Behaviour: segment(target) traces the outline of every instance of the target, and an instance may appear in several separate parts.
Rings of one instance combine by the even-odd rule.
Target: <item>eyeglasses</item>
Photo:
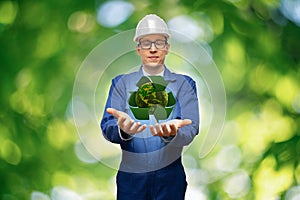
[[[167,41],[165,40],[158,40],[151,42],[153,41],[146,40],[144,41],[140,41],[138,45],[142,48],[142,49],[147,50],[151,49],[152,45],[153,43],[157,49],[164,49],[166,47],[167,43]]]

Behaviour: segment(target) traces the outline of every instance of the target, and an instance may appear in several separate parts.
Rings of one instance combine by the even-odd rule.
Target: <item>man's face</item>
[[[167,40],[165,36],[164,35],[156,34],[151,34],[153,35],[148,35],[143,37],[139,40],[139,44],[136,49],[138,54],[141,58],[142,62],[145,67],[155,67],[162,66],[164,63],[165,57],[168,53],[169,48],[169,44],[167,44]]]

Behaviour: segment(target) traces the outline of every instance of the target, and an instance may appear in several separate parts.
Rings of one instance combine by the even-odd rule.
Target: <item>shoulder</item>
[[[178,88],[185,89],[183,90],[192,89],[196,94],[196,82],[188,75],[178,73],[170,72],[169,70],[168,74],[169,80],[177,85],[176,87]]]
[[[172,72],[169,71],[169,75],[170,79],[172,79],[178,81],[180,85],[182,82],[186,82],[192,85],[196,84],[195,83],[195,81],[188,75],[178,73]]]
[[[131,73],[125,74],[121,74],[116,76],[113,78],[113,82],[123,81],[126,80],[124,81],[129,80],[133,80],[131,79],[138,76],[138,72],[133,72]]]
[[[125,74],[121,74],[117,76],[112,79],[112,86],[115,87],[122,88],[122,89],[126,88],[130,88],[134,87],[136,83],[135,84],[134,80],[138,80],[140,79],[139,74],[138,72],[133,72],[131,73]]]
[[[188,75],[182,74],[177,74],[175,73],[178,78],[181,77],[179,78],[185,81],[188,81],[189,82],[194,80]]]
[[[190,76],[181,74],[180,75],[181,80],[179,84],[181,84],[182,87],[187,88],[191,88],[195,91],[193,92],[196,92],[196,83]]]
[[[195,82],[190,76],[186,75],[182,75],[185,80],[190,84],[195,84]]]

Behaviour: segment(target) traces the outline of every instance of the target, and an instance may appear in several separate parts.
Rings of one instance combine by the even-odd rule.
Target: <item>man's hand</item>
[[[189,125],[193,122],[189,119],[180,120],[178,119],[173,119],[175,120],[171,120],[165,123],[159,124],[154,125],[156,126],[151,125],[150,128],[150,132],[151,130],[152,135],[157,136],[161,136],[165,137],[174,136],[177,134],[179,128],[180,128],[184,126]]]
[[[146,127],[146,125],[141,125],[141,123],[139,122],[135,122],[127,113],[120,111],[117,110],[112,108],[107,108],[106,112],[107,111],[110,115],[111,113],[116,119],[117,117],[117,123],[121,130],[128,134],[132,135],[138,133],[142,132]]]

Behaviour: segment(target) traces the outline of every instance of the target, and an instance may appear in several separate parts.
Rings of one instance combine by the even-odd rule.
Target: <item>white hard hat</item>
[[[136,28],[136,32],[134,38],[132,39],[136,42],[138,42],[139,38],[146,35],[153,34],[162,34],[166,36],[168,38],[170,37],[170,33],[169,33],[167,25],[163,19],[162,19],[158,16],[154,14],[151,14],[147,15],[139,21],[139,22]]]

